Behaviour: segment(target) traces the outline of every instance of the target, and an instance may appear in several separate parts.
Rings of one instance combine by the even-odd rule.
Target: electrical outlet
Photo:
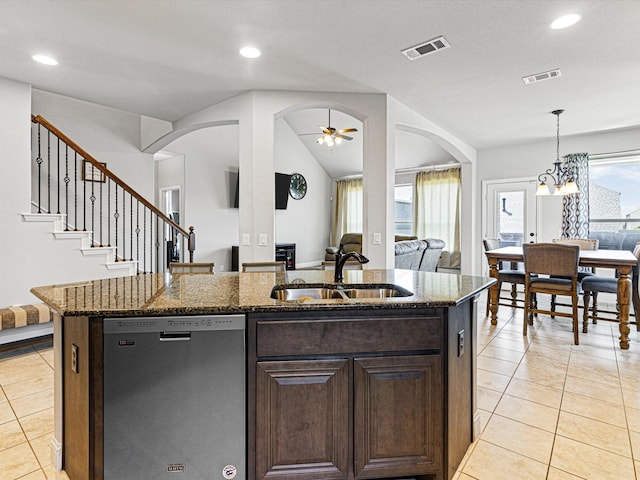
[[[459,357],[463,356],[464,352],[464,330],[462,330],[458,332],[458,357]]]
[[[225,267],[224,264],[221,264],[219,267],[219,271],[222,272],[224,272]]]
[[[77,345],[73,344],[72,343],[71,350],[71,368],[74,373],[79,373],[78,356],[78,349]]]
[[[251,245],[250,244],[250,234],[245,234],[242,234],[242,245],[247,246]]]
[[[259,246],[267,246],[268,240],[267,234],[259,234]]]

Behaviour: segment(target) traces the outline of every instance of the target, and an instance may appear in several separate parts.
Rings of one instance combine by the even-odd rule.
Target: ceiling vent
[[[528,76],[522,78],[523,82],[527,85],[554,78],[560,77],[561,73],[560,69],[556,69],[536,74]]]
[[[406,49],[401,52],[404,55],[411,61],[415,60],[421,57],[450,47],[450,45],[443,36],[441,36],[436,38],[415,46]]]

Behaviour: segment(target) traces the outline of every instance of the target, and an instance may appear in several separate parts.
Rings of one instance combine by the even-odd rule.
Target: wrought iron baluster
[[[130,261],[133,261],[133,236],[134,232],[133,227],[133,197],[130,193]]]
[[[38,166],[38,214],[42,213],[41,208],[41,191],[42,187],[41,180],[41,171],[43,160],[41,154],[41,126],[42,125],[38,124],[37,129],[37,143],[38,153],[36,158],[36,162]]]
[[[87,183],[85,179],[83,177],[83,230],[87,232],[87,218],[86,220],[87,212],[87,201],[86,203],[87,195]],[[84,160],[85,159],[81,157],[80,162],[86,162],[86,160]],[[87,165],[83,163],[83,169]]]
[[[146,223],[146,206],[143,210],[143,230],[142,228],[143,236],[143,242],[142,240],[143,248],[143,273],[147,273],[146,263],[147,259],[146,254],[146,236],[147,232]]]
[[[65,175],[64,179],[65,185],[65,200],[66,222],[66,226],[65,231],[69,231],[69,183],[70,181],[68,169],[68,154],[69,146],[65,143]]]
[[[160,220],[158,216],[156,216],[156,240],[155,244],[156,254],[156,272],[158,273],[160,272],[159,263],[160,259],[159,256],[160,238],[160,234],[159,230],[160,226]]]
[[[57,175],[56,179],[57,189],[57,212],[55,212],[59,215],[61,213],[60,210],[60,145],[61,141],[59,137],[55,137],[57,138]]]
[[[111,192],[111,181],[110,179],[107,185],[107,223],[107,245],[111,247],[111,202],[110,198]]]
[[[47,213],[51,213],[51,194],[50,190],[51,180],[50,175],[51,177],[50,169],[51,171],[51,159],[50,144],[50,140],[51,132],[47,129],[47,197],[48,201],[47,208]]]
[[[91,204],[91,247],[96,247],[95,238],[95,203],[96,199],[95,192],[95,183],[91,181],[91,194],[90,198]],[[85,169],[87,165],[85,162]]]
[[[139,222],[140,204],[139,200],[137,200],[136,209],[136,227],[135,231],[136,235],[136,258],[138,262],[138,266],[137,266],[136,270],[139,275],[140,271],[140,247],[139,243],[140,229]]]
[[[74,218],[75,230],[77,231],[79,230],[78,215],[78,200],[77,177],[77,164],[78,166],[77,152],[74,151]]]
[[[117,183],[114,187],[115,191],[115,209],[114,213],[115,245],[115,262],[118,262],[118,220],[119,216],[118,207],[118,187]]]
[[[103,215],[103,207],[104,201],[103,188],[103,184],[104,183],[100,182],[99,187],[99,194],[100,198],[99,209],[99,242],[100,246],[105,246],[103,239],[104,222]]]

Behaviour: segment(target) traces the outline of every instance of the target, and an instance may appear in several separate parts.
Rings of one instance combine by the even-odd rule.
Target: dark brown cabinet
[[[389,356],[354,359],[354,474],[356,478],[375,478],[426,473],[440,468],[441,436],[441,420],[440,355],[420,355],[416,356]]]
[[[249,385],[249,436],[250,440],[249,472],[255,471],[255,479],[303,480],[330,479],[340,480],[411,477],[422,480],[449,478],[457,465],[471,440],[471,407],[459,407],[456,402],[471,403],[470,366],[460,378],[448,379],[447,357],[449,353],[447,309],[438,311],[373,310],[347,314],[321,312],[258,314],[248,316],[249,340],[249,379],[255,372],[255,385]],[[467,398],[450,399],[446,391],[459,381],[470,384],[459,390],[468,394]],[[460,411],[467,417],[456,420],[464,427],[447,435],[450,418],[457,418]],[[449,445],[462,452],[449,451]]]
[[[348,359],[331,360],[312,360],[269,362],[258,362],[256,372],[257,419],[256,438],[256,470],[258,479],[273,476],[283,479],[340,479],[345,477],[347,471],[348,453],[349,390]]]

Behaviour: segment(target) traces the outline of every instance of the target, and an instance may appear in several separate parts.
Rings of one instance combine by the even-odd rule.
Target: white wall
[[[34,114],[43,116],[66,135],[100,162],[106,162],[108,168],[144,197],[150,199],[154,199],[153,178],[153,156],[140,151],[141,119],[139,115],[126,112],[88,102],[34,89],[32,110]]]
[[[329,236],[331,212],[331,179],[315,158],[303,144],[284,119],[280,118],[275,121],[275,131],[276,141],[274,147],[274,156],[275,172],[290,174],[296,172],[305,176],[308,187],[307,194],[300,201],[289,197],[287,210],[275,210],[275,233],[276,243],[296,243],[296,263],[298,268],[321,263],[324,258],[325,250],[330,244]]]
[[[99,160],[109,162],[109,168],[122,169],[124,178],[131,177],[131,185],[148,195],[153,193],[152,161],[150,155],[143,155],[137,146],[140,136],[139,116],[53,94],[31,90],[29,85],[0,78],[0,143],[3,153],[0,159],[0,230],[4,255],[0,278],[0,306],[31,303],[37,300],[28,290],[35,286],[111,277],[123,273],[107,271],[103,259],[83,256],[80,251],[80,240],[53,240],[53,224],[23,223],[21,213],[31,212],[31,113],[42,115],[50,121]]]
[[[184,155],[184,187],[181,226],[186,229],[193,224],[196,235],[196,248],[193,261],[200,262],[214,262],[214,267],[217,272],[231,270],[231,245],[238,245],[238,227],[239,213],[230,201],[235,188],[230,173],[238,172],[238,125],[229,125],[201,129],[187,134],[167,145],[163,150]],[[163,175],[162,182],[168,186],[173,180]],[[180,172],[175,172],[177,178]]]
[[[0,156],[0,235],[3,254],[3,263],[0,269],[0,308],[13,304],[28,303],[34,298],[28,293],[30,287],[37,285],[37,279],[33,277],[30,263],[32,240],[23,234],[20,213],[29,211],[31,174],[30,165],[30,134],[31,90],[28,85],[0,78],[0,141],[3,150]]]
[[[477,185],[486,180],[518,178],[528,178],[537,179],[538,175],[552,166],[556,156],[556,142],[554,137],[548,140],[479,151],[476,172]],[[585,152],[592,154],[631,150],[640,148],[640,128],[636,128],[586,135],[560,136],[560,155]],[[559,234],[562,221],[562,200],[552,196],[540,198],[538,216],[541,220],[542,229],[538,232],[538,241],[548,241]],[[480,219],[482,212],[481,188],[477,188],[474,216]],[[478,262],[476,267],[479,268],[486,259],[481,253],[482,247],[479,241],[474,243]],[[482,229],[487,221],[483,217],[476,227],[476,238],[482,238]]]

